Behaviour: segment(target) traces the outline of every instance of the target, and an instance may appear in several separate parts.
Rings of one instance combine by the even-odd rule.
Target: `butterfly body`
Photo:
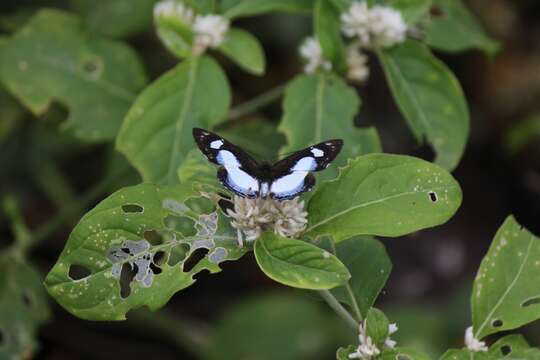
[[[338,154],[343,144],[342,140],[329,140],[296,152],[274,164],[257,162],[242,149],[228,141],[218,135],[202,129],[194,128],[192,133],[199,148],[208,160],[220,166],[218,170],[218,178],[223,185],[241,197],[254,198],[258,197],[265,198],[269,197],[278,200],[284,200],[293,198],[306,191],[310,190],[315,184],[315,178],[310,172],[324,170]]]

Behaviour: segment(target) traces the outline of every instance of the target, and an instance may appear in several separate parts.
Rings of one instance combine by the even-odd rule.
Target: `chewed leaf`
[[[515,335],[508,335],[498,340],[489,347],[489,355],[494,359],[506,359],[510,360],[515,359],[540,360],[540,349],[530,347],[530,346],[522,335],[513,334]]]
[[[256,259],[262,271],[268,276],[274,280],[289,286],[306,289],[330,289],[342,284],[351,277],[347,269],[335,256],[324,250],[316,246],[303,241],[281,237],[275,234],[268,232],[256,241],[254,249]]]
[[[29,22],[3,45],[0,54],[0,75],[7,89],[35,114],[41,114],[45,112],[52,101],[57,101],[68,107],[69,115],[64,127],[74,132],[77,136],[86,140],[110,140],[115,137],[122,120],[140,90],[144,87],[146,80],[143,67],[136,53],[124,44],[89,34],[77,16],[57,10],[42,10],[32,17]]]
[[[323,183],[319,185],[308,206],[309,219],[306,236],[315,237],[322,235],[331,235],[337,243],[356,235],[401,236],[421,229],[445,223],[455,212],[461,203],[462,194],[458,183],[448,172],[438,166],[423,160],[412,157],[387,154],[370,154],[351,160],[347,166],[341,169],[340,175],[336,180]]]
[[[208,200],[198,197],[190,184],[165,187],[159,187],[149,183],[122,189],[100,203],[82,219],[73,231],[60,257],[47,276],[45,283],[48,291],[62,306],[75,315],[89,320],[122,320],[130,309],[146,305],[152,310],[163,306],[174,293],[195,283],[194,275],[205,269],[213,273],[220,271],[219,264],[224,261],[238,259],[247,251],[236,245],[236,234],[224,216],[214,210],[214,206]]]
[[[20,359],[32,357],[38,346],[37,341],[37,328],[50,317],[46,294],[41,283],[42,279],[39,273],[27,263],[3,257],[0,261],[0,359]]]
[[[487,254],[483,259],[474,282],[473,293],[471,298],[473,318],[473,325],[475,337],[480,339],[490,334],[505,330],[514,329],[540,318],[540,284],[537,277],[540,272],[540,239],[519,225],[511,215],[499,229],[493,241]]]

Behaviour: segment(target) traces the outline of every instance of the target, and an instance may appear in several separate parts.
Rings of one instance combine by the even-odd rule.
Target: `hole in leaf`
[[[103,69],[103,63],[102,61],[99,57],[93,56],[86,58],[82,60],[81,67],[82,71],[87,75],[92,78],[95,79],[99,78],[102,73]]]
[[[0,328],[0,346],[4,345],[5,337],[3,329]]]
[[[162,234],[155,230],[148,230],[144,232],[143,237],[145,239],[153,246],[160,245],[164,243],[164,238]]]
[[[134,278],[137,272],[137,265],[133,264],[133,269],[129,263],[124,263],[122,266],[120,278],[120,296],[125,299],[130,295],[131,291],[131,287],[130,285]]]
[[[196,234],[195,223],[193,219],[183,216],[178,216],[168,215],[164,220],[164,225],[169,229],[174,231],[179,232],[185,236],[192,236]]]
[[[213,203],[209,200],[205,198],[191,198],[187,200],[186,199],[185,204],[186,206],[197,213],[209,213],[213,211],[214,207]]]
[[[533,305],[540,304],[540,297],[533,297],[535,298],[531,298],[525,301],[520,305],[523,307],[527,307]]]
[[[26,292],[24,292],[22,296],[22,301],[24,305],[28,307],[32,307],[33,303],[32,298],[30,294]]]
[[[492,326],[495,327],[501,327],[503,325],[503,321],[499,319],[496,319],[492,321]]]
[[[428,194],[431,201],[433,202],[437,202],[438,200],[437,194],[435,192],[431,191]]]
[[[72,264],[69,269],[68,276],[73,280],[80,280],[87,277],[91,274],[90,270],[84,266],[76,264]]]
[[[168,262],[167,262],[169,266],[173,266],[184,260],[186,258],[188,251],[189,253],[190,248],[188,244],[180,244],[180,245],[173,247],[170,252]]]
[[[125,213],[142,213],[144,209],[142,206],[135,204],[126,204],[121,206],[122,210]]]
[[[153,257],[153,263],[159,266],[160,266],[165,263],[166,259],[166,253],[163,251],[159,251],[155,253]]]
[[[223,213],[228,215],[227,209],[228,210],[234,211],[234,205],[232,201],[225,199],[220,199],[218,202],[218,204]]]
[[[512,351],[512,349],[510,345],[503,345],[500,349],[502,355],[505,356],[511,353]]]
[[[443,17],[444,15],[444,14],[443,10],[439,7],[435,5],[431,7],[430,11],[430,15],[433,17]]]
[[[208,254],[209,250],[205,248],[198,248],[186,259],[183,265],[183,271],[185,272],[189,272]]]

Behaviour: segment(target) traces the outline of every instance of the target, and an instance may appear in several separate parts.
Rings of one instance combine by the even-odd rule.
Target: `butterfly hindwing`
[[[283,200],[293,198],[304,192],[308,191],[315,185],[315,178],[310,172],[323,170],[333,161],[340,151],[343,144],[342,140],[330,140],[309,147],[305,149],[298,151],[273,165],[272,168],[272,180],[269,191],[272,198],[279,200]]]
[[[257,197],[259,192],[258,163],[239,147],[229,142],[218,135],[202,129],[194,128],[193,133],[194,138],[199,148],[209,161],[219,165],[218,174],[218,178],[223,185],[235,193],[240,196],[251,198]]]

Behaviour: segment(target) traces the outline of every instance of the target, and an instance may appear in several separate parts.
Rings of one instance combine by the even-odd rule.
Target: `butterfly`
[[[311,172],[323,170],[334,160],[341,150],[344,142],[339,139],[329,140],[295,152],[289,156],[273,164],[257,162],[242,149],[216,134],[200,128],[193,128],[193,136],[198,147],[210,162],[220,165],[217,174],[219,181],[227,188],[239,196],[249,198],[271,198],[279,201],[293,198],[304,192],[311,190],[315,184],[315,177]]]

